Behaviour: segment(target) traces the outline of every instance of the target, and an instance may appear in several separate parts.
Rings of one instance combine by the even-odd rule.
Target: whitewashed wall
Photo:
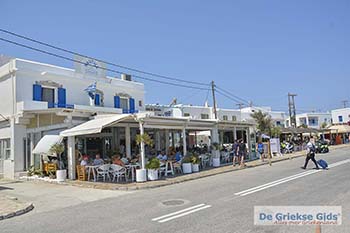
[[[349,122],[350,120],[350,108],[343,108],[341,109],[336,109],[331,111],[332,121],[334,124],[345,123]],[[339,122],[339,116],[342,116],[343,120],[343,122]]]
[[[63,86],[66,90],[66,100],[67,104],[90,105],[88,94],[83,90],[95,81],[97,81],[97,89],[103,91],[104,95],[104,107],[114,107],[114,95],[117,93],[126,93],[135,99],[135,109],[140,110],[144,110],[144,85],[141,83],[126,81],[115,78],[104,78],[96,79],[84,77],[73,70],[53,66],[49,65],[31,62],[17,59],[16,62],[16,66],[18,70],[16,73],[17,97],[17,102],[32,100],[33,96],[33,84],[37,81],[46,81],[48,80],[56,82]],[[142,100],[142,107],[139,107],[139,101]]]

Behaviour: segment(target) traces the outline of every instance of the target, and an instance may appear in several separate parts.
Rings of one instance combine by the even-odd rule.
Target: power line
[[[241,103],[241,102],[224,93],[219,90],[216,90],[216,92],[220,94],[233,101],[236,103]]]
[[[40,49],[30,46],[26,45],[13,41],[5,39],[0,37],[0,40],[9,43],[22,47],[38,52],[46,54],[52,56],[62,59],[67,60],[72,62],[76,62],[81,64],[86,65],[86,63],[67,57],[57,54]],[[155,80],[155,79],[132,74],[134,75],[131,75],[137,78],[150,81],[159,83],[164,84],[181,87],[193,89],[204,90],[208,90],[209,88],[209,84],[207,84],[208,88],[191,86],[182,84],[168,82],[166,81]],[[113,69],[107,68],[102,67],[97,65],[96,66],[94,65],[93,67],[107,71],[119,74],[123,74],[124,73]],[[93,65],[87,64],[91,66]]]
[[[66,49],[44,42],[25,36],[0,28],[0,31],[4,33],[30,41],[38,44],[58,50],[75,55],[95,60],[106,64],[124,69],[135,72],[160,78],[174,81],[181,82],[189,83],[197,85],[208,86],[208,84],[206,83],[197,82],[176,78],[171,77],[154,73],[140,70],[138,69],[125,66],[110,62],[95,58],[70,50]]]
[[[236,99],[240,100],[236,102],[243,102],[249,105],[250,103],[249,101],[242,98],[233,94],[230,92],[224,89],[219,87],[220,86],[216,86],[217,88],[217,89],[221,90],[221,91],[226,93],[228,95],[233,96],[231,97]]]

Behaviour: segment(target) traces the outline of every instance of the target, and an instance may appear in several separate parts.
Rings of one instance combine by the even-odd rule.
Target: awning
[[[37,144],[33,150],[32,153],[37,154],[45,154],[49,153],[50,148],[55,144],[59,143],[62,141],[62,137],[58,135],[45,135]]]
[[[263,134],[260,136],[264,139],[270,139],[270,136],[266,135],[267,134]]]
[[[312,128],[281,128],[281,133],[284,134],[295,134],[312,133],[319,133],[320,131],[316,129]]]
[[[131,118],[134,116],[130,114],[119,114],[117,115],[111,115],[103,117],[99,117],[81,124],[75,127],[65,130],[60,133],[60,136],[64,137],[73,136],[84,135],[100,133],[103,129],[104,128],[119,122],[126,119]]]
[[[331,125],[328,129],[329,131],[330,129],[332,133],[350,133],[350,126],[348,125],[334,125],[332,127]]]

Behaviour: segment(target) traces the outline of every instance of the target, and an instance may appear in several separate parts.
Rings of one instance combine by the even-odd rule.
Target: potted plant
[[[220,144],[216,142],[213,142],[211,145],[212,152],[213,164],[214,167],[219,167],[220,165]]]
[[[136,135],[136,139],[135,139],[137,144],[140,145],[142,141],[145,145],[153,146],[153,141],[151,137],[146,133],[145,133],[141,135],[140,134]],[[145,182],[147,180],[146,173],[147,173],[145,169],[136,169],[136,182]]]
[[[148,176],[148,179],[152,181],[154,180],[158,180],[158,174],[160,166],[160,160],[155,157],[153,158],[151,158],[146,165],[147,172]]]
[[[50,153],[57,157],[58,163],[58,169],[56,172],[56,177],[57,181],[65,181],[67,174],[67,172],[65,168],[64,170],[62,164],[61,160],[61,156],[64,151],[64,145],[61,143],[57,143],[53,145],[52,145],[49,151],[49,153]],[[49,175],[52,177],[52,174]]]
[[[192,172],[199,172],[199,168],[200,160],[198,156],[199,155],[193,154],[191,157],[192,168]]]
[[[191,156],[185,156],[182,160],[182,169],[184,174],[187,174],[192,173],[192,161]]]

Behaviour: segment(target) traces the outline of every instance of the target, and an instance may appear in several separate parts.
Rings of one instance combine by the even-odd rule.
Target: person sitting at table
[[[138,155],[134,156],[131,160],[130,162],[133,163],[137,163],[141,161],[141,157],[139,153]]]
[[[83,159],[80,164],[82,166],[87,166],[88,164],[88,159],[89,159],[87,155],[83,156]]]
[[[161,153],[159,153],[157,157],[158,159],[162,161],[166,161],[168,159],[167,155],[163,152]]]
[[[102,165],[104,164],[104,160],[102,158],[101,160],[101,155],[98,153],[97,153],[93,162],[94,167],[95,166]]]
[[[175,155],[175,158],[176,162],[180,162],[182,159],[182,155],[180,151],[177,151]]]
[[[125,164],[129,164],[129,159],[125,157],[121,157],[121,161]]]
[[[113,164],[114,164],[124,167],[125,165],[121,159],[121,156],[118,154],[116,154],[113,158]]]

